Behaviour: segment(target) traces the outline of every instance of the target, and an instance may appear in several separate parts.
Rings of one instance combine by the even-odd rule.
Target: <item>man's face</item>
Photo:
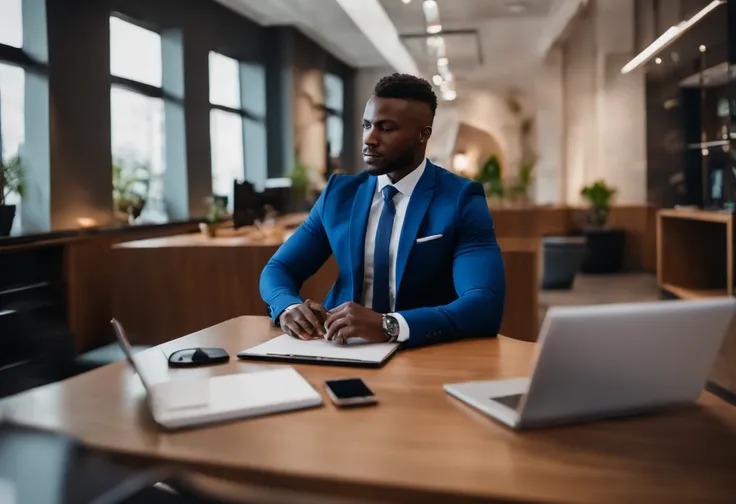
[[[424,103],[408,100],[392,98],[381,98],[374,96],[367,101],[363,121],[363,157],[367,172],[371,175],[380,175],[406,168],[417,161],[431,133],[431,111]]]

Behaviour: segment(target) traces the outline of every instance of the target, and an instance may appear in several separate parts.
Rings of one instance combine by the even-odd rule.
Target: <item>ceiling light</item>
[[[440,46],[440,45],[444,45],[444,38],[441,36],[431,36],[427,38],[427,43],[428,47],[432,48],[436,48]]]
[[[437,86],[439,86],[443,81],[443,79],[441,75],[435,74],[432,79],[434,84]]]
[[[704,17],[718,7],[726,3],[726,0],[714,0],[687,21],[683,21],[676,26],[672,26],[646,48],[642,51],[621,69],[621,73],[625,74],[630,72],[651,60],[654,55],[670,44]]]
[[[528,11],[528,7],[525,3],[521,2],[511,2],[506,5],[508,10],[511,14],[523,14]]]
[[[412,1],[410,0],[403,0],[401,1],[405,4],[408,4]]]
[[[446,53],[446,49],[444,37],[436,35],[432,35],[427,38],[427,46],[430,53],[430,57],[438,58],[445,57]]]
[[[701,53],[705,53],[707,49],[705,45],[701,45],[699,46],[699,50]]]
[[[655,59],[655,63],[658,65],[662,63],[662,59],[658,57]]]
[[[444,57],[442,57],[437,60],[437,62],[438,66],[445,67],[449,65],[449,61],[448,58]]]
[[[431,34],[436,34],[442,32],[442,26],[440,22],[439,9],[436,0],[424,0],[422,6],[427,26],[426,31]]]
[[[452,101],[456,99],[457,95],[456,91],[452,90],[448,90],[442,94],[443,99],[447,101]]]
[[[434,20],[439,19],[439,13],[438,6],[436,0],[424,0],[422,7],[426,18],[429,20]]]
[[[458,171],[462,172],[468,169],[469,163],[468,156],[464,153],[456,153],[453,157],[453,168]]]

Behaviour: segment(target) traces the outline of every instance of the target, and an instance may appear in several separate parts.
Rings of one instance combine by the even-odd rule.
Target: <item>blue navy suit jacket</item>
[[[410,347],[468,337],[491,337],[497,334],[502,321],[505,293],[505,273],[500,249],[495,237],[493,222],[481,185],[428,162],[409,201],[399,243],[396,265],[396,292],[395,310],[405,318],[411,334],[405,345]],[[323,303],[328,310],[348,301],[360,302],[362,293],[365,234],[369,212],[376,187],[376,177],[363,172],[356,175],[333,175],[305,221],[278,250],[265,266],[260,279],[260,291],[274,322],[290,304],[303,302],[299,295],[302,284],[320,268],[333,254],[339,268],[338,278]],[[442,234],[440,239],[417,243],[417,238]]]

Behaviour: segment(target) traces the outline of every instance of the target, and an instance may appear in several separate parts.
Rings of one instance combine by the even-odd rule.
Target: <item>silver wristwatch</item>
[[[394,316],[390,315],[384,314],[382,318],[382,329],[384,334],[389,342],[396,342],[399,336],[400,330],[400,326],[398,320]]]

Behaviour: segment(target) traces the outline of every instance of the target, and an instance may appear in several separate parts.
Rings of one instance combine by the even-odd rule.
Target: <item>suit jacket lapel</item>
[[[419,229],[430,204],[433,198],[434,192],[435,178],[437,167],[428,160],[425,170],[418,182],[411,196],[401,232],[397,257],[396,270],[396,298],[399,299],[400,288],[403,277],[410,253],[415,243]]]
[[[350,232],[350,247],[352,276],[353,302],[360,302],[360,298],[362,294],[364,270],[365,236],[370,209],[376,188],[376,177],[368,176],[360,186],[355,196],[351,213]]]

